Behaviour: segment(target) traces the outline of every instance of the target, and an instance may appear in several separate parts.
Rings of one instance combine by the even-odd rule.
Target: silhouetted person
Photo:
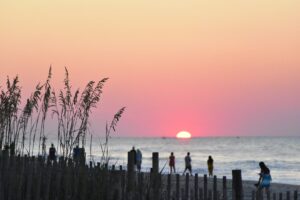
[[[56,150],[52,142],[50,149],[49,147],[49,160],[52,161],[56,161]]]
[[[134,156],[133,155],[134,159],[134,166],[136,166],[136,151],[134,146],[133,146],[130,152],[132,152]]]
[[[192,161],[190,156],[190,152],[189,151],[185,157],[185,169],[183,173],[183,174],[187,171],[185,170],[189,170],[189,171],[192,176],[192,167],[191,163]]]
[[[136,151],[136,161],[137,169],[140,173],[141,169],[142,159],[142,154],[140,150],[138,148]]]
[[[80,153],[80,149],[78,145],[77,144],[75,148],[73,148],[73,159],[76,163],[77,162],[79,161]]]
[[[207,162],[208,170],[209,174],[209,178],[211,176],[213,176],[213,163],[214,161],[211,156],[209,156]]]
[[[170,172],[172,175],[172,172],[176,173],[175,164],[175,157],[173,152],[171,152],[171,155],[169,157],[169,162]]]
[[[266,166],[264,162],[260,162],[259,165],[259,166],[261,170],[261,172],[259,174],[260,178],[259,176],[258,184],[257,182],[255,185],[258,189],[262,189],[265,188],[267,192],[270,186],[270,183],[272,179],[271,177],[269,168]]]

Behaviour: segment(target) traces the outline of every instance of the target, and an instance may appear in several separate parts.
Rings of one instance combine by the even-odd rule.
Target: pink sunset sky
[[[231,1],[177,0],[58,0],[47,1],[33,0],[20,1],[12,0],[1,0],[0,5],[0,83],[4,84],[7,75],[11,77],[19,74],[25,100],[38,82],[42,82],[46,79],[49,66],[52,65],[54,75],[52,82],[58,90],[62,87],[65,65],[69,70],[73,88],[81,88],[90,80],[98,80],[105,77],[110,78],[105,87],[102,101],[93,113],[92,131],[96,134],[103,135],[105,120],[110,121],[114,113],[123,106],[127,107],[117,129],[117,136],[175,136],[178,131],[187,130],[194,136],[293,135],[300,135],[300,0],[253,0]]]

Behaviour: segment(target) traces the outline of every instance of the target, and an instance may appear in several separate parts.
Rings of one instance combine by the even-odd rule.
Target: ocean
[[[142,170],[146,172],[150,170],[152,164],[151,160],[152,152],[159,152],[160,163],[159,163],[162,173],[169,173],[168,160],[171,151],[175,153],[176,169],[178,173],[182,173],[184,169],[184,158],[187,152],[191,153],[193,173],[197,173],[200,175],[207,174],[207,166],[206,162],[209,155],[213,156],[214,162],[214,174],[219,177],[226,176],[231,179],[231,173],[233,169],[242,169],[242,178],[246,180],[257,180],[260,171],[258,163],[262,161],[270,168],[273,182],[280,183],[300,185],[300,137],[221,137],[199,138],[186,139],[166,138],[124,138],[112,137],[109,141],[109,148],[110,164],[127,166],[127,152],[134,146],[142,151],[143,158],[142,163]],[[101,155],[99,140],[93,139],[92,152],[92,156],[95,161],[99,160]],[[89,148],[87,145],[87,162],[90,158]]]

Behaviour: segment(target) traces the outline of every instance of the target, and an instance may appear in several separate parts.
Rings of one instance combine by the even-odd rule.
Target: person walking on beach
[[[49,149],[49,161],[56,161],[56,150],[53,143],[52,143],[50,148]]]
[[[209,175],[209,177],[213,176],[213,163],[214,161],[211,156],[209,156],[207,162],[208,169]]]
[[[257,190],[261,190],[265,188],[266,192],[269,190],[271,180],[272,180],[269,168],[266,166],[264,162],[260,162],[259,165],[259,166],[261,170],[261,172],[259,174],[259,178],[258,183],[255,184],[255,186],[259,189]]]
[[[173,152],[172,151],[170,157],[169,155],[169,160],[170,174],[172,174],[172,170],[175,174],[176,173],[175,164],[175,157]]]
[[[142,158],[142,154],[139,148],[138,150],[137,148],[136,153],[136,163],[138,172],[142,171],[141,170]]]
[[[187,169],[188,170],[189,170],[191,176],[192,174],[192,167],[191,163],[192,161],[190,156],[190,152],[189,151],[185,157],[185,169],[183,173],[184,175]]]

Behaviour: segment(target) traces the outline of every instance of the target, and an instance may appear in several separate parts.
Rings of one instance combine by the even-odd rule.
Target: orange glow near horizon
[[[189,132],[185,131],[180,131],[182,132],[177,133],[176,137],[182,139],[188,139],[192,137],[192,136]]]

